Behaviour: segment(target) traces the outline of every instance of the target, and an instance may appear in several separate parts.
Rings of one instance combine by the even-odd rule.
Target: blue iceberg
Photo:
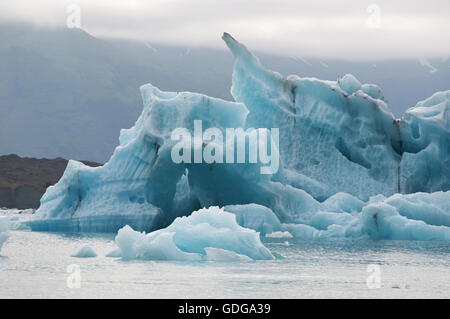
[[[97,254],[93,249],[93,248],[86,244],[83,244],[74,254],[70,255],[73,257],[82,258],[92,258],[97,256]]]
[[[236,214],[238,223],[242,226],[253,229],[267,237],[275,237],[266,235],[288,233],[297,238],[309,239],[322,238],[351,237],[355,238],[366,237],[376,239],[429,240],[437,240],[446,241],[450,240],[450,191],[433,193],[395,194],[390,197],[379,196],[373,197],[354,211],[348,208],[351,204],[355,204],[356,200],[349,195],[344,196],[340,193],[341,201],[333,201],[332,207],[335,211],[330,211],[330,201],[325,201],[309,220],[302,223],[282,223],[273,212],[265,207],[256,205],[244,205],[226,206],[227,210]]]
[[[450,91],[439,92],[410,109],[399,120],[393,116],[379,87],[373,84],[363,84],[350,73],[334,81],[283,75],[266,69],[246,47],[225,33],[223,39],[235,58],[231,90],[235,103],[190,92],[164,92],[148,83],[140,88],[144,107],[134,126],[120,132],[119,145],[105,166],[92,168],[71,160],[58,184],[49,187],[42,198],[40,207],[28,224],[35,231],[52,231],[120,232],[120,238],[127,235],[131,242],[147,242],[141,233],[164,229],[177,219],[205,207],[218,206],[235,215],[238,225],[258,231],[262,235],[288,232],[295,237],[311,238],[328,237],[368,237],[375,238],[448,240],[450,189]],[[267,173],[267,161],[253,159],[246,153],[243,161],[228,162],[228,152],[239,159],[240,149],[228,135],[230,128],[247,132],[254,129],[267,139],[266,155],[278,160],[269,168],[277,168]],[[176,257],[207,252],[182,250],[175,243],[165,246]],[[208,149],[214,161],[196,162],[196,154],[205,154]],[[214,132],[206,142],[196,136],[199,123],[203,132]],[[211,247],[210,256],[229,256],[217,247]],[[163,232],[160,240],[170,244],[169,233]],[[174,140],[174,135],[188,134],[188,139]],[[249,135],[245,147],[251,148]]]
[[[147,234],[135,231],[128,225],[119,230],[115,240],[123,259],[162,260],[180,260],[199,261],[203,260],[216,261],[245,261],[274,259],[274,257],[266,247],[261,243],[258,233],[252,230],[239,226],[234,215],[216,207],[194,211],[190,216],[177,218],[170,226]]]
[[[433,192],[450,189],[450,91],[438,92],[426,100],[420,102],[414,107],[406,111],[399,124],[400,128],[403,154],[399,169],[401,180],[402,191],[405,193],[422,192]]]

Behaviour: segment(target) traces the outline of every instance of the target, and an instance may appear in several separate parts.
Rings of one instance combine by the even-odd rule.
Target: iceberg
[[[361,84],[353,75],[347,75],[337,81],[324,81],[313,78],[302,78],[292,75],[285,78],[278,73],[266,69],[252,53],[228,34],[224,34],[223,38],[236,59],[234,68],[231,92],[235,100],[245,104],[249,110],[246,125],[250,127],[280,127],[279,153],[284,165],[285,176],[280,176],[280,182],[305,190],[320,202],[337,192],[345,192],[364,200],[375,194],[390,195],[398,191],[398,168],[401,157],[400,134],[395,124],[395,119],[384,100],[376,95],[372,96],[361,90]]]
[[[41,199],[41,205],[28,224],[35,231],[64,231],[115,232],[126,224],[136,230],[149,232],[169,225],[176,217],[188,215],[194,210],[215,205],[223,206],[237,204],[254,203],[269,207],[283,218],[294,221],[302,217],[297,214],[302,211],[306,214],[318,205],[316,200],[304,190],[280,183],[275,177],[279,173],[272,175],[261,175],[261,163],[212,164],[204,163],[175,163],[171,158],[172,148],[176,143],[171,139],[172,132],[181,126],[194,135],[194,119],[200,118],[204,128],[214,127],[223,130],[230,127],[243,127],[248,110],[242,103],[235,103],[207,97],[203,95],[188,92],[174,93],[163,92],[148,84],[141,87],[144,104],[144,110],[134,126],[130,129],[121,131],[120,144],[115,150],[111,158],[103,167],[89,167],[79,162],[71,160],[59,182],[55,185],[49,187]],[[195,154],[196,142],[191,152]]]
[[[3,245],[8,239],[10,235],[9,232],[9,219],[6,217],[0,217],[0,254]]]
[[[291,75],[287,77],[267,69],[244,45],[225,33],[223,39],[235,58],[231,91],[234,102],[222,100],[191,92],[164,92],[148,83],[140,87],[144,109],[133,127],[121,130],[118,145],[109,161],[101,167],[89,167],[71,159],[59,183],[49,187],[42,198],[40,207],[26,224],[34,231],[118,232],[123,258],[205,259],[209,250],[192,251],[179,245],[175,229],[182,219],[205,207],[221,207],[234,215],[240,227],[252,229],[263,236],[288,232],[295,237],[309,238],[332,237],[369,237],[374,238],[448,240],[449,225],[450,171],[450,91],[439,92],[410,109],[399,120],[393,116],[380,88],[374,84],[361,83],[354,75],[346,74],[333,82]],[[229,152],[238,158],[240,149],[228,135],[230,128],[248,133],[253,129],[267,137],[266,154],[279,159],[275,170],[268,174],[262,173],[267,165],[262,159],[252,161],[250,153],[244,155],[245,162],[227,162]],[[211,247],[208,258],[229,258],[231,253],[221,251],[222,247]],[[196,161],[196,154],[204,155],[208,150],[214,161]],[[199,138],[197,127],[200,123],[202,130]],[[245,145],[251,148],[251,135]]]
[[[83,244],[74,254],[70,255],[73,257],[84,258],[89,258],[96,257],[97,255],[93,248],[86,244]]]
[[[362,213],[363,227],[364,231],[372,238],[382,238],[408,240],[435,240],[450,241],[450,227],[429,225],[421,220],[413,220],[399,214],[398,210],[396,208],[385,203],[381,203],[379,204],[371,204],[364,208]]]
[[[404,193],[445,191],[450,189],[450,91],[438,92],[426,100],[420,102],[414,107],[406,111],[399,124],[400,129],[403,153],[399,169],[399,173],[401,178],[401,188]]]
[[[326,211],[330,206],[330,202],[325,201],[314,215],[304,223],[294,224],[280,222],[274,213],[269,209],[261,207],[252,207],[253,211],[259,208],[260,214],[248,214],[247,219],[243,219],[239,216],[250,208],[246,205],[238,205],[231,207],[230,211],[236,213],[237,220],[240,224],[260,232],[270,238],[286,238],[293,237],[305,239],[350,237],[355,238],[361,238],[405,240],[431,240],[450,241],[450,228],[449,224],[450,212],[450,191],[446,192],[424,193],[410,194],[406,195],[396,194],[388,198],[379,196],[373,197],[362,205],[357,211],[349,209],[349,204],[350,195],[344,195],[334,196],[345,200],[339,202],[334,200],[331,207],[336,211]],[[263,232],[268,226],[262,220],[270,221],[270,229],[274,232]],[[350,203],[355,203],[353,198]]]
[[[203,260],[226,261],[243,261],[275,259],[269,250],[261,243],[259,235],[256,231],[241,227],[237,224],[235,215],[217,207],[211,207],[207,209],[203,209],[193,212],[189,217],[179,217],[168,227],[147,234],[133,230],[129,225],[120,229],[115,239],[116,244],[120,250],[122,258],[128,260],[132,259],[155,260],[176,260],[199,261]]]
[[[353,76],[348,74],[336,81],[324,81],[313,78],[302,78],[292,75],[285,78],[275,72],[265,69],[257,58],[227,33],[222,37],[236,58],[231,92],[235,100],[245,104],[250,111],[245,125],[257,127],[280,127],[280,154],[287,172],[284,182],[303,189],[321,201],[338,192],[344,192],[365,200],[377,194],[389,196],[395,193],[431,192],[450,190],[450,155],[450,91],[439,92],[408,110],[401,119],[395,119],[388,106],[379,87],[372,84],[362,84]],[[317,181],[305,183],[305,179]]]

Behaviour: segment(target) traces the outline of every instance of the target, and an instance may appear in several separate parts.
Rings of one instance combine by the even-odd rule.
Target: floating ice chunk
[[[6,242],[10,235],[9,232],[9,221],[8,217],[0,217],[0,254],[3,244]]]
[[[355,223],[358,223],[358,218],[346,213],[315,212],[312,216],[307,214],[304,216],[309,216],[306,220],[307,224],[292,224],[281,223],[272,210],[261,205],[250,204],[246,205],[234,205],[226,206],[225,210],[235,213],[237,221],[241,226],[255,230],[263,236],[276,238],[276,236],[287,236],[286,238],[296,237],[308,239],[322,237],[356,237],[361,236],[360,230],[355,228]]]
[[[167,260],[208,260],[206,248],[216,248],[229,251],[239,255],[244,255],[254,260],[274,258],[268,249],[261,243],[258,232],[242,227],[237,224],[235,215],[217,207],[211,207],[207,209],[202,209],[194,212],[188,217],[178,217],[169,227],[147,234],[137,232],[126,226],[119,231],[115,239],[124,259]],[[212,255],[217,256],[218,252],[209,250]]]
[[[298,238],[307,239],[311,239],[318,238],[319,236],[320,231],[311,226],[304,224],[284,224],[283,227],[285,229],[295,237]]]
[[[282,223],[278,226],[281,231],[289,231],[294,237],[306,239],[348,237],[356,238],[369,236],[373,238],[388,239],[433,240],[449,240],[450,227],[448,226],[450,210],[450,191],[446,192],[426,193],[407,194],[409,195],[396,194],[390,197],[378,196],[371,197],[368,203],[364,203],[347,194],[337,194],[327,202],[322,203],[322,209],[327,208],[338,212],[328,211],[319,211],[313,214],[305,223],[297,224],[286,224]],[[251,222],[246,223],[251,226]]]
[[[266,207],[260,205],[254,204],[248,204],[246,205],[233,205],[225,206],[225,210],[236,215],[236,220],[239,225],[245,228],[249,228],[254,230],[258,232],[263,236],[269,233],[275,232],[281,230],[281,224],[279,220],[272,210]]]
[[[370,237],[375,238],[409,240],[439,240],[450,241],[450,227],[429,225],[422,221],[416,220],[412,220],[400,215],[393,206],[383,203],[377,204],[370,204],[363,209],[362,214],[363,229]]]
[[[163,232],[157,231],[148,235],[147,234],[135,231],[128,225],[118,231],[115,241],[121,252],[122,258],[126,260],[136,259],[147,260],[169,260],[192,261],[202,260],[202,255],[195,253],[191,253],[183,251],[176,246],[173,240],[174,233],[170,232]],[[152,237],[149,236],[153,233]]]
[[[396,194],[387,198],[381,195],[372,197],[359,211],[354,210],[362,203],[344,200],[322,203],[322,208],[332,208],[340,213],[320,211],[313,216],[308,224],[314,227],[319,232],[312,234],[316,237],[354,237],[369,236],[373,238],[393,239],[428,240],[449,240],[450,229],[449,225],[450,192],[437,192],[435,193]],[[348,195],[343,194],[336,197],[348,199]],[[301,234],[298,236],[311,236],[311,233]],[[347,205],[352,202],[357,205]]]
[[[319,230],[327,230],[330,226],[335,225],[346,226],[351,224],[356,221],[357,221],[358,217],[348,213],[321,212],[317,212],[311,219],[308,224]]]
[[[117,258],[122,257],[122,254],[120,249],[118,248],[116,248],[112,250],[105,255],[105,257]]]
[[[84,258],[89,258],[96,257],[97,255],[97,254],[93,249],[93,248],[86,244],[83,244],[74,254],[70,255],[73,257]]]
[[[283,228],[287,230],[296,238],[308,239],[327,238],[343,238],[347,237],[354,238],[364,237],[365,235],[362,231],[362,227],[360,218],[355,218],[348,223],[344,225],[332,224],[328,225],[325,229],[320,230],[310,225],[302,224],[283,224]]]
[[[266,237],[271,238],[293,238],[293,235],[287,231],[277,231],[265,235]]]
[[[407,194],[407,195],[395,194],[384,201],[385,203],[395,207],[399,214],[408,218],[409,219],[420,220],[430,225],[443,226],[450,227],[450,191],[446,192],[424,193]]]

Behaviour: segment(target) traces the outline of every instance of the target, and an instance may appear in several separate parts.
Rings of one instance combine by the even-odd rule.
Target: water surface
[[[383,241],[344,239],[322,240],[264,239],[264,244],[274,253],[285,258],[269,261],[241,262],[179,262],[157,261],[125,261],[104,256],[114,248],[114,235],[94,234],[64,234],[21,231],[12,231],[10,238],[3,247],[0,258],[0,298],[345,298],[450,298],[450,245],[446,242],[394,241]],[[67,282],[69,275],[67,268],[75,263],[80,270],[80,288],[69,288]],[[70,256],[83,244],[89,244],[99,255],[94,258],[76,258]],[[372,273],[366,271],[377,264],[380,271],[380,288],[369,288],[366,281]],[[371,281],[373,287],[377,282]]]

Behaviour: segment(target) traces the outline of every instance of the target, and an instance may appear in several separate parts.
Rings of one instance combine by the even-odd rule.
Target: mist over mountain
[[[158,44],[96,38],[79,29],[34,29],[28,26],[10,25],[0,25],[0,154],[16,153],[22,156],[78,158],[100,162],[107,160],[118,143],[119,129],[131,127],[143,108],[138,86],[150,82],[163,90],[200,92],[212,96],[231,100],[230,90],[233,59],[230,52],[206,48],[171,47]],[[286,52],[286,57],[258,53],[263,64],[285,75],[294,74],[304,77],[315,77],[332,80],[351,72],[362,82],[379,84],[394,114],[398,117],[408,108],[437,91],[450,88],[450,61],[437,59],[427,60],[395,60],[358,62],[331,60],[325,61],[301,56],[301,52]]]

